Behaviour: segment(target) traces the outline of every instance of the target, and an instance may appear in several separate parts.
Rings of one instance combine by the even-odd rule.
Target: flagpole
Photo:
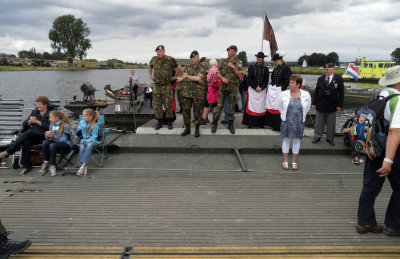
[[[263,23],[262,36],[261,49],[261,53],[263,51],[263,47],[264,33],[265,21],[266,13],[264,12],[263,22],[264,21]]]

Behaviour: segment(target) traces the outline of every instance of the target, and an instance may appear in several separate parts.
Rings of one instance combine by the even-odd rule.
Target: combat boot
[[[230,131],[231,134],[235,134],[235,130],[233,126],[233,120],[229,120],[229,127],[228,127]]]
[[[158,121],[156,125],[154,127],[155,130],[160,130],[158,129],[162,128],[162,120],[160,119],[158,119]]]
[[[173,129],[172,120],[173,119],[167,119],[168,121],[168,129],[171,130]]]
[[[194,137],[199,137],[200,136],[200,132],[199,131],[200,125],[196,125]]]
[[[217,131],[218,121],[219,120],[213,120],[211,127],[211,132],[214,133]]]
[[[190,124],[186,124],[185,126],[185,130],[181,133],[181,136],[185,136],[190,134]]]
[[[11,240],[7,238],[6,238],[2,241],[0,241],[0,258],[8,258],[9,255],[14,254],[19,254],[26,250],[31,244],[32,242],[29,240],[28,240],[21,242]]]

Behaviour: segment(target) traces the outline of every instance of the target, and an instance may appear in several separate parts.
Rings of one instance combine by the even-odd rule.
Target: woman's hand
[[[45,137],[46,139],[53,138],[53,135],[51,131],[46,131],[45,133]]]

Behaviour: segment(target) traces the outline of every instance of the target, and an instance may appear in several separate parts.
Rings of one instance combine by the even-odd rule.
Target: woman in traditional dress
[[[279,97],[281,92],[286,90],[289,84],[289,79],[292,74],[290,67],[284,62],[283,58],[286,54],[282,51],[278,51],[272,58],[276,66],[273,71],[271,77],[271,82],[268,88],[266,100],[266,109],[265,124],[273,129],[278,131],[280,128],[281,121],[279,109],[279,104],[280,102]]]
[[[263,128],[265,120],[266,110],[265,111],[266,95],[266,90],[268,85],[269,77],[269,72],[268,68],[264,64],[264,58],[267,56],[262,52],[258,52],[257,56],[257,64],[249,66],[247,80],[249,86],[248,91],[246,105],[244,112],[242,123],[250,128]]]

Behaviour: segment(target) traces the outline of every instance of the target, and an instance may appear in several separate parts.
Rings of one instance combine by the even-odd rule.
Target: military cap
[[[158,45],[155,50],[156,51],[161,50],[165,50],[165,47],[162,45]]]
[[[190,58],[194,58],[192,57],[197,56],[199,55],[198,51],[194,50],[193,50],[190,55]]]
[[[328,63],[324,65],[324,68],[333,68],[336,66],[332,63]]]
[[[202,62],[206,60],[206,57],[203,57],[198,61]]]
[[[237,46],[235,45],[230,45],[227,49],[227,51],[230,49],[237,51]]]

